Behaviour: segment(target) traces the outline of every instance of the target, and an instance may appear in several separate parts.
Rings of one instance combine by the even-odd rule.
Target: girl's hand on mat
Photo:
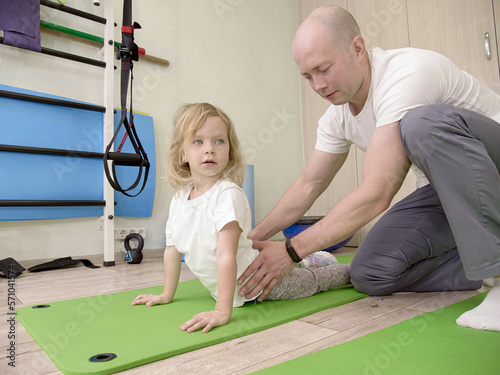
[[[238,280],[238,285],[244,284],[239,292],[239,296],[244,296],[250,300],[258,296],[257,301],[262,302],[267,296],[281,278],[290,272],[296,265],[287,253],[284,242],[268,241],[253,241],[253,248],[260,250],[260,253],[250,266],[243,273]]]
[[[137,305],[144,304],[149,307],[154,305],[161,304],[167,304],[171,302],[171,299],[164,293],[163,293],[159,295],[147,294],[142,294],[137,297],[132,301],[131,305]]]
[[[212,328],[224,325],[228,323],[231,317],[218,310],[214,310],[212,311],[207,311],[196,315],[191,319],[186,322],[179,327],[182,331],[193,332],[199,329],[203,328],[202,332],[205,333],[209,332]]]

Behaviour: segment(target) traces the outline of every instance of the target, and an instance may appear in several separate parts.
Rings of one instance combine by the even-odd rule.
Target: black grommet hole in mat
[[[51,306],[47,304],[44,304],[40,305],[36,305],[31,308],[35,309],[42,309],[51,307]]]
[[[118,356],[116,354],[112,353],[103,353],[92,356],[89,360],[91,362],[106,362],[114,359]]]

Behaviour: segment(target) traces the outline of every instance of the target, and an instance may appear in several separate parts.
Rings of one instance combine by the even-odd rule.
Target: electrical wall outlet
[[[125,239],[129,234],[136,233],[140,234],[143,238],[146,238],[146,229],[144,228],[115,228],[114,231],[114,238],[117,239]]]

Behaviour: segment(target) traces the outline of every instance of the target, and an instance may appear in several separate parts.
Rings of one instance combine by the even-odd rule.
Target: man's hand
[[[279,280],[293,269],[295,265],[286,251],[285,243],[273,241],[253,241],[253,248],[261,250],[260,254],[241,276],[238,280],[239,285],[244,284],[239,293],[242,296],[246,295],[247,299],[252,299],[262,291],[256,301],[262,302],[268,295]],[[252,273],[253,277],[249,278]]]
[[[181,330],[189,332],[193,332],[199,329],[203,328],[203,333],[209,332],[212,328],[224,325],[228,323],[231,317],[218,310],[214,310],[212,311],[207,311],[196,315],[191,319],[186,322],[180,326]]]

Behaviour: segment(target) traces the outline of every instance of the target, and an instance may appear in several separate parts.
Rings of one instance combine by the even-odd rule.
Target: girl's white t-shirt
[[[191,200],[188,199],[193,186],[189,185],[174,196],[171,202],[169,216],[166,226],[166,246],[175,246],[178,251],[184,255],[186,264],[202,283],[211,293],[213,297],[217,300],[217,270],[216,257],[219,231],[229,222],[236,221],[242,231],[239,238],[237,254],[237,278],[241,275],[257,256],[259,251],[252,249],[252,241],[247,238],[251,228],[251,213],[247,198],[243,190],[233,182],[220,179],[206,192],[201,196]],[[242,305],[248,300],[238,295],[241,286],[236,285],[233,303],[234,308]]]
[[[459,68],[450,60],[444,56],[432,51],[410,48],[387,50],[374,48],[369,51],[372,77],[368,97],[364,107],[357,116],[353,116],[347,104],[339,106],[331,105],[318,122],[316,149],[330,153],[347,153],[352,143],[365,152],[366,151],[376,127],[387,125],[399,121],[409,110],[423,105],[445,103],[468,109],[480,113],[500,123],[500,96],[474,77]],[[417,187],[425,186],[429,182],[418,168],[411,166],[417,176]]]

